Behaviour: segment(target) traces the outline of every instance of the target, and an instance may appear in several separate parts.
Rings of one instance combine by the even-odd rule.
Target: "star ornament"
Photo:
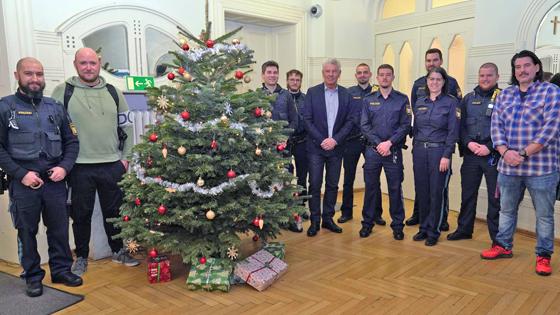
[[[169,101],[166,96],[162,95],[161,95],[157,98],[157,102],[158,108],[162,111],[167,111],[170,107],[171,106]]]
[[[227,255],[231,260],[233,260],[237,259],[238,255],[238,249],[233,246],[228,248]]]
[[[127,250],[131,255],[135,255],[138,251],[140,246],[138,244],[135,240],[127,240],[126,242],[126,246]]]

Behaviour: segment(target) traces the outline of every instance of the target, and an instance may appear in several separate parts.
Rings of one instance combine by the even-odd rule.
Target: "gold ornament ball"
[[[210,210],[209,209],[206,213],[206,216],[208,220],[212,220],[214,219],[216,214],[215,213],[214,211]]]
[[[237,45],[241,44],[240,43],[240,40],[238,39],[233,39],[232,42],[232,44]]]
[[[177,150],[179,155],[181,155],[182,156],[186,154],[187,150],[184,146],[180,146]]]
[[[251,81],[251,77],[249,76],[244,76],[243,81],[246,83],[250,83]]]
[[[180,38],[179,41],[180,44],[182,45],[188,42],[187,41],[185,38]]]
[[[187,81],[192,81],[192,75],[190,73],[186,72],[185,73],[184,71],[183,76]]]
[[[266,111],[265,116],[266,114],[266,117],[270,119],[272,116],[272,115],[271,111]]]
[[[228,117],[224,114],[223,114],[220,119],[222,123],[227,123],[229,121]]]
[[[196,185],[200,187],[204,186],[205,182],[204,181],[200,176],[199,179],[198,179],[196,184],[198,184]]]
[[[262,154],[262,150],[261,149],[257,147],[255,151],[255,153],[258,157],[259,156]]]

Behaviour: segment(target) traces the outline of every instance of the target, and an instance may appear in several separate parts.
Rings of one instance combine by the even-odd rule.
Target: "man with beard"
[[[73,167],[78,153],[79,147],[76,130],[63,107],[54,100],[43,96],[45,84],[43,68],[40,62],[33,58],[27,57],[18,61],[15,74],[19,87],[15,94],[0,99],[0,166],[10,177],[9,193],[10,197],[10,211],[21,242],[21,261],[27,286],[26,292],[29,297],[41,296],[43,291],[42,280],[46,273],[40,266],[40,257],[38,253],[36,236],[41,215],[47,230],[47,237],[51,278],[53,283],[62,283],[68,286],[79,286],[83,283],[81,278],[71,273],[72,256],[69,246],[68,225],[69,223],[66,208],[67,191],[65,181],[66,176]]]
[[[73,220],[73,229],[77,258],[71,271],[81,276],[87,269],[91,228],[91,221],[96,193],[99,197],[106,235],[113,254],[111,261],[129,266],[135,266],[140,263],[130,256],[123,246],[122,240],[112,238],[121,231],[105,220],[118,217],[123,194],[118,184],[128,167],[128,159],[132,146],[132,137],[125,137],[132,134],[132,124],[128,116],[128,106],[121,91],[109,84],[99,75],[101,62],[96,52],[90,48],[80,48],[75,55],[74,65],[78,74],[55,88],[52,96],[63,103],[78,129],[80,144],[80,151],[70,178],[72,210],[70,214]]]
[[[360,128],[359,113],[355,120],[355,125],[346,140],[343,157],[344,178],[343,193],[343,199],[341,207],[341,216],[337,222],[344,223],[352,219],[353,215],[353,190],[357,166],[360,156],[365,150],[365,143]],[[372,75],[369,65],[362,63],[356,67],[355,77],[358,84],[349,88],[348,91],[356,102],[352,103],[361,107],[355,112],[361,113],[362,98],[378,90],[378,86],[372,87],[369,82]],[[374,210],[373,216],[375,224],[383,226],[387,224],[382,218],[382,199],[375,199]],[[381,189],[375,193],[381,196]]]
[[[429,92],[427,86],[427,76],[422,76],[415,81],[412,88],[411,97],[411,105],[414,109],[417,100],[429,95]],[[442,52],[436,48],[431,48],[426,51],[425,56],[425,67],[427,72],[442,65],[443,61]],[[454,96],[461,102],[462,93],[455,78],[448,76],[448,94]],[[449,231],[449,226],[447,221],[448,211],[448,188],[446,185],[444,196],[445,209],[443,216],[443,222],[441,226],[441,231]],[[419,212],[417,199],[414,203],[413,215],[406,221],[406,225],[412,226],[419,223]]]

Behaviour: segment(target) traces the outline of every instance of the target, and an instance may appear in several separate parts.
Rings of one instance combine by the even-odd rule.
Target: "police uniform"
[[[433,102],[428,96],[418,99],[416,105],[413,109],[414,113],[413,140],[413,165],[416,200],[418,200],[420,225],[419,238],[414,240],[428,239],[434,245],[439,237],[444,212],[446,212],[444,200],[445,190],[451,174],[451,162],[446,172],[439,172],[440,159],[444,157],[450,160],[453,153],[459,135],[460,121],[460,111],[457,99],[452,96],[439,94]]]
[[[462,99],[460,108],[462,113],[460,135],[460,152],[463,157],[463,163],[461,167],[461,179],[462,197],[460,213],[458,219],[458,225],[457,232],[466,236],[472,236],[477,204],[478,193],[483,173],[486,181],[488,196],[488,205],[487,218],[488,230],[493,243],[498,230],[499,212],[500,207],[499,200],[495,195],[498,172],[497,165],[500,156],[498,152],[494,150],[490,131],[491,117],[496,98],[500,91],[497,86],[487,91],[483,91],[478,85],[474,90]],[[486,146],[491,153],[486,156],[477,156],[467,147],[471,141]]]
[[[418,99],[429,96],[429,91],[427,85],[427,76],[422,76],[415,81],[412,88],[411,97],[411,104],[413,108],[414,108]],[[460,88],[455,78],[448,75],[448,93],[453,96],[459,101],[462,99],[462,93]],[[444,214],[444,219],[443,219],[445,230],[448,230],[448,226],[447,221],[449,204],[448,192],[448,188],[446,185],[445,189],[444,200],[446,210]],[[414,218],[418,218],[418,204],[416,198],[414,204],[413,214],[410,220],[414,221]]]
[[[299,91],[295,93],[290,92],[297,114],[298,120],[297,127],[289,138],[288,142],[290,149],[295,161],[295,165],[297,180],[297,184],[303,188],[302,195],[307,195],[307,187],[308,165],[306,145],[307,131],[306,133],[303,116],[305,93]]]
[[[341,217],[352,218],[353,214],[353,189],[357,166],[360,156],[365,151],[365,144],[360,129],[360,123],[359,119],[363,98],[373,92],[378,90],[378,85],[373,86],[369,85],[364,89],[359,85],[348,88],[348,91],[351,95],[353,100],[353,104],[358,107],[355,121],[355,125],[346,140],[343,156],[344,179],[343,188],[343,198],[341,208]],[[375,219],[381,218],[382,212],[381,199],[375,203]]]
[[[404,178],[402,155],[402,148],[409,133],[412,113],[408,98],[405,94],[392,89],[386,100],[380,91],[375,92],[364,98],[361,119],[361,132],[367,140],[367,145],[365,151],[364,178],[366,187],[362,215],[362,227],[371,229],[374,224],[374,205],[381,201],[380,182],[380,175],[383,167],[386,175],[390,202],[391,227],[395,233],[402,233],[404,217],[405,217],[401,184]],[[378,144],[388,140],[392,141],[391,154],[387,156],[381,156],[375,149]]]
[[[277,121],[278,120],[283,120],[288,122],[288,128],[297,129],[298,119],[297,112],[295,108],[295,105],[288,91],[284,89],[277,83],[275,90],[272,92],[267,88],[263,82],[262,86],[262,90],[268,95],[276,94],[276,99],[271,103],[272,107],[272,119]]]
[[[46,272],[40,268],[40,259],[37,249],[36,235],[38,231],[38,225],[41,215],[47,230],[47,238],[49,249],[49,265],[52,278],[69,273],[72,263],[72,257],[69,246],[68,227],[69,223],[66,207],[67,193],[65,181],[54,182],[49,179],[49,169],[59,166],[65,169],[68,175],[73,166],[78,154],[78,141],[75,129],[62,105],[49,97],[31,98],[19,92],[0,99],[0,167],[7,172],[11,179],[9,186],[10,201],[11,205],[10,210],[22,244],[22,265],[25,271],[25,279],[29,283],[42,281]],[[21,181],[28,171],[35,171],[44,182],[40,188],[33,189],[22,184]]]

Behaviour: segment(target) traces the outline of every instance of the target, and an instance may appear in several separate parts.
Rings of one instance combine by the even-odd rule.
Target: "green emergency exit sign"
[[[155,87],[155,84],[154,77],[129,76],[126,77],[127,89],[130,91],[137,91],[146,90],[146,89],[151,87]]]

